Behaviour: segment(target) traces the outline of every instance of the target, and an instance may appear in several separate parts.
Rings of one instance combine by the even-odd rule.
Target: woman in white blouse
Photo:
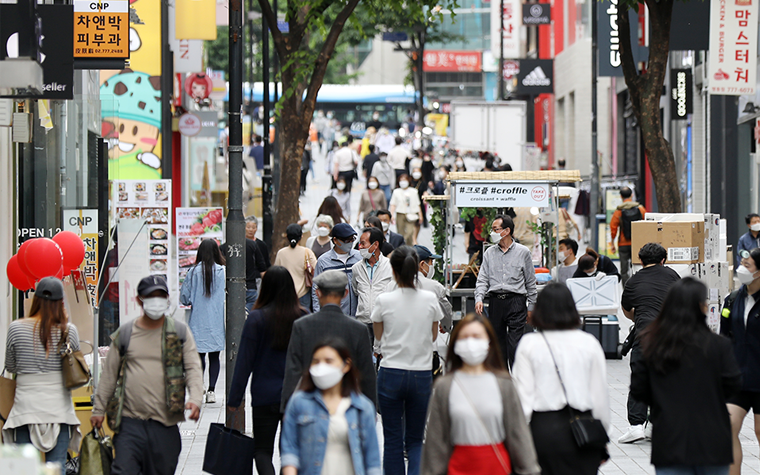
[[[415,230],[420,218],[421,208],[421,204],[417,188],[410,187],[410,177],[406,174],[399,175],[398,188],[393,191],[389,205],[391,214],[397,227],[398,233],[402,235],[407,245],[411,245],[416,244]]]
[[[603,350],[595,337],[579,329],[580,319],[571,293],[563,283],[551,283],[539,295],[532,314],[532,324],[539,332],[524,335],[518,347],[512,376],[521,401],[525,415],[529,422],[543,475],[565,474],[572,473],[577,475],[596,474],[599,466],[608,456],[605,451],[578,448],[572,434],[569,423],[570,418],[569,405],[575,413],[590,414],[600,420],[608,432],[610,421],[609,398],[606,379],[606,362]],[[567,393],[566,397],[561,382]]]

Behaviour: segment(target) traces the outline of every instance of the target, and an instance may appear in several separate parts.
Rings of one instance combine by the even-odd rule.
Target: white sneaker
[[[647,422],[645,426],[645,436],[647,440],[651,440],[652,436],[652,434],[653,426],[651,422]]]
[[[618,439],[618,443],[622,444],[625,443],[633,443],[645,439],[646,435],[644,425],[638,425],[629,427],[628,431],[625,433]]]
[[[206,403],[211,404],[216,403],[215,393],[212,391],[208,391],[206,394]]]

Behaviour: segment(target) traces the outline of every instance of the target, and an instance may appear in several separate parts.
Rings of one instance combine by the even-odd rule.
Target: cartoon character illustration
[[[126,69],[107,79],[100,88],[102,108],[102,135],[107,140],[109,148],[109,176],[124,179],[157,179],[161,177],[161,159],[153,152],[160,138],[161,116],[161,100],[160,77]]]
[[[213,83],[210,77],[203,73],[193,73],[188,75],[185,81],[184,87],[186,94],[192,98],[197,103],[204,102],[209,96],[213,89]]]

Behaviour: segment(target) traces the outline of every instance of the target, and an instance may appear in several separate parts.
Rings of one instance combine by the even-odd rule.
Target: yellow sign
[[[74,0],[74,58],[129,58],[129,0],[102,0],[98,1]]]
[[[177,40],[190,39],[213,40],[217,39],[216,6],[216,0],[175,0],[175,35]]]

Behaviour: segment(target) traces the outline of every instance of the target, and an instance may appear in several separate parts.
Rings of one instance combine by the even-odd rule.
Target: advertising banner
[[[711,94],[720,95],[754,95],[756,86],[758,11],[758,0],[711,1],[710,20],[710,39],[708,80]]]
[[[618,7],[619,0],[600,0],[597,11],[598,29],[597,35],[598,51],[598,77],[623,77],[620,47],[621,38],[618,23],[619,12]],[[646,61],[648,57],[648,47],[639,46],[637,34],[637,26],[639,21],[637,11],[629,8],[628,12],[631,28],[631,37],[630,41],[632,53],[636,62]]]
[[[545,183],[491,183],[479,181],[457,181],[453,187],[455,204],[458,207],[474,207],[489,208],[512,207],[535,207],[542,208],[549,207],[550,185]]]
[[[481,53],[477,51],[455,51],[433,50],[426,50],[423,57],[423,70],[426,72],[481,72]]]
[[[522,2],[518,0],[503,0],[504,12],[504,21],[501,25],[501,14],[500,10],[501,2],[498,0],[491,0],[491,51],[494,58],[500,58],[501,46],[500,33],[503,34],[504,42],[503,46],[504,58],[508,58],[512,59],[521,57],[521,48],[520,35],[522,24]]]
[[[523,4],[522,8],[523,20],[523,24],[527,26],[546,25],[551,24],[551,4],[547,3],[537,3],[533,4]]]
[[[93,301],[93,305],[97,306],[98,292],[97,284],[99,275],[98,258],[98,240],[99,236],[98,223],[98,209],[75,209],[73,210],[62,210],[63,231],[71,231],[79,235],[83,242],[85,247],[85,257],[82,266],[82,273],[85,283],[86,288]]]
[[[180,290],[189,269],[195,265],[197,250],[204,239],[215,239],[221,245],[223,238],[223,208],[176,208],[177,242],[177,260],[176,273],[178,281],[178,291]]]
[[[149,275],[161,275],[166,279],[171,290],[174,277],[170,270],[174,269],[173,259],[170,244],[170,235],[172,227],[171,202],[171,180],[127,180],[113,182],[115,213],[119,220],[119,258],[121,263],[122,254],[129,246],[131,240],[122,240],[121,235],[122,231],[121,224],[124,220],[136,220],[145,221],[146,238],[133,245],[128,260],[124,261],[119,271],[120,283],[120,296],[129,295],[122,293],[124,274],[123,270],[125,265],[133,259],[145,259],[147,266],[139,268],[143,278]],[[175,300],[178,295],[172,295]]]
[[[553,60],[548,60],[542,59],[538,60],[532,59],[521,59],[519,62],[519,70],[517,73],[517,83],[516,94],[536,95],[546,93],[553,93]]]
[[[111,58],[126,59],[130,57],[129,16],[128,11],[130,2],[126,0],[110,0],[106,2],[97,2],[89,0],[74,0],[74,58]]]

